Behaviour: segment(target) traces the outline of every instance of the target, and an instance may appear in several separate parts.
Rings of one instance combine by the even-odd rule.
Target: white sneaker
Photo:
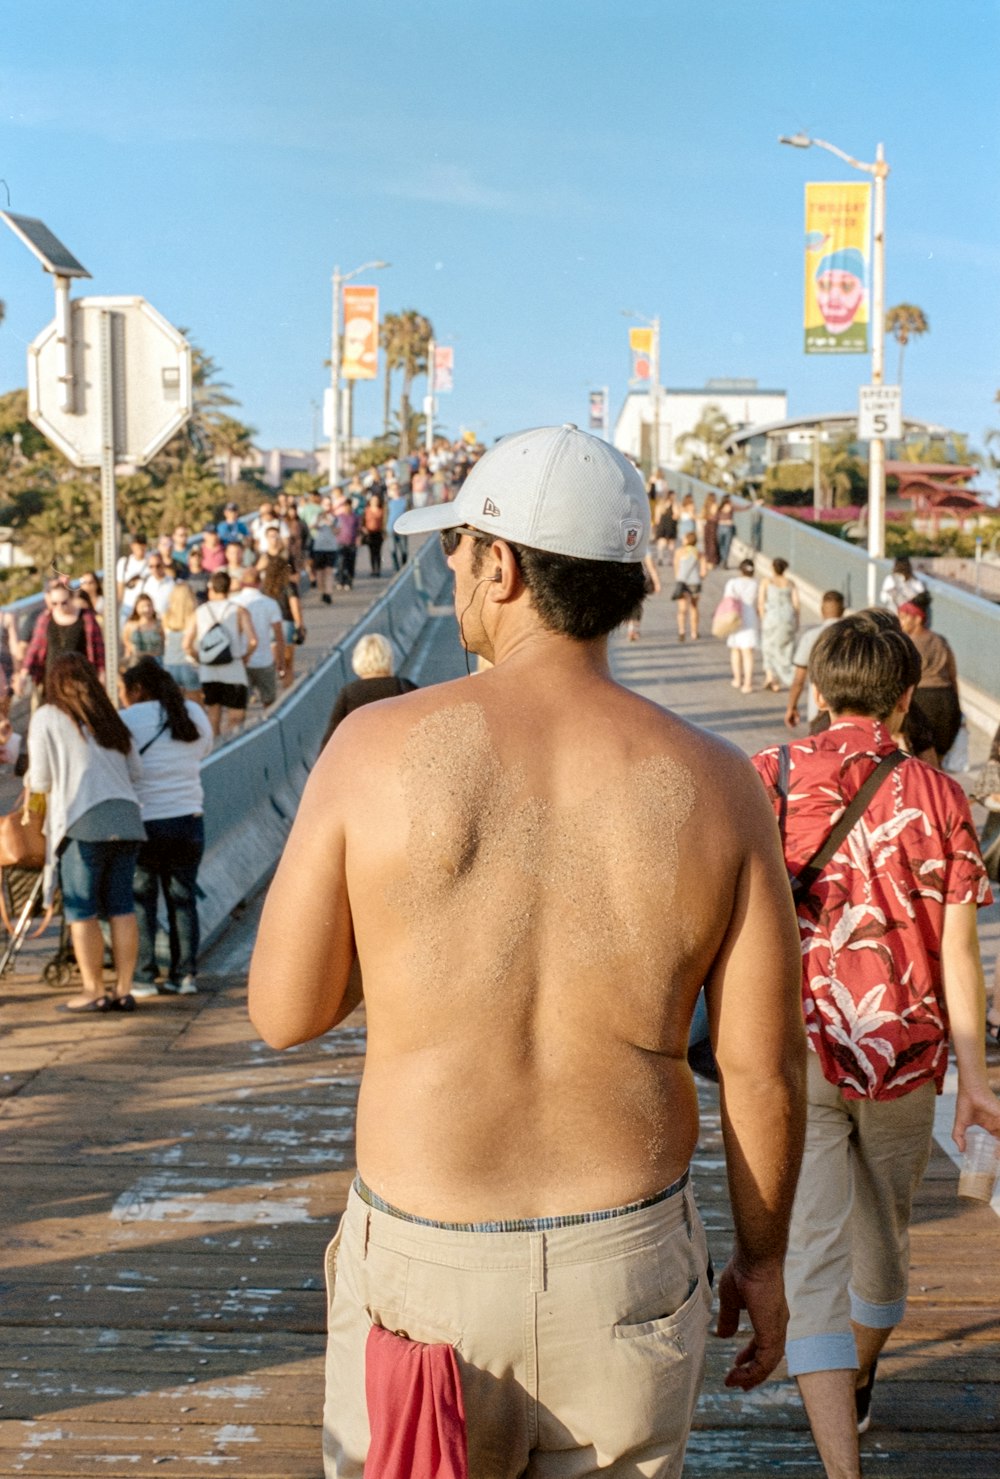
[[[159,989],[154,983],[138,982],[133,984],[131,991],[131,995],[137,999],[146,999],[156,997],[160,994]]]
[[[188,995],[197,994],[198,990],[196,978],[192,975],[186,975],[182,979],[179,985],[176,989],[178,995]]]

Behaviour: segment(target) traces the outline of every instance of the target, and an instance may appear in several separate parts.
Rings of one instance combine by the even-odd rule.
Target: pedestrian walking
[[[776,557],[772,562],[772,574],[761,578],[757,599],[757,611],[760,622],[762,658],[765,689],[776,692],[791,685],[794,675],[794,648],[800,613],[800,603],[798,589],[788,573],[788,562],[781,557]]]
[[[43,701],[32,716],[28,729],[29,790],[45,796],[46,863],[43,878],[43,899],[50,919],[57,881],[84,990],[64,1003],[69,1012],[131,1011],[136,1004],[131,994],[138,942],[133,891],[133,871],[139,845],[145,838],[136,789],[142,766],[129,731],[107,697],[94,665],[77,652],[54,660],[47,674]],[[108,920],[115,973],[115,986],[106,992],[103,979],[104,943],[99,920]]]
[[[342,497],[334,501],[333,512],[337,538],[337,562],[336,573],[338,588],[346,591],[352,589],[355,571],[356,549],[359,532],[359,520],[350,503],[346,498]]]
[[[248,683],[244,659],[254,652],[257,640],[248,614],[230,598],[230,580],[226,571],[218,570],[210,577],[209,600],[193,612],[188,621],[182,644],[186,659],[197,667],[206,709],[214,735],[221,733],[223,714],[227,715],[229,731],[237,727],[244,721],[248,694]]]
[[[162,659],[165,645],[164,631],[151,596],[144,593],[137,598],[131,615],[125,623],[123,630],[123,650],[126,663],[130,665],[144,655],[148,655],[157,660]]]
[[[784,1347],[783,1252],[801,1145],[804,1036],[799,998],[800,950],[772,815],[745,758],[618,685],[609,674],[607,641],[642,596],[650,519],[643,480],[621,452],[573,427],[546,427],[506,437],[474,465],[455,500],[403,514],[401,534],[441,532],[463,645],[492,664],[485,672],[360,709],[339,727],[315,765],[263,911],[248,982],[251,1019],[268,1042],[281,1049],[325,1034],[365,997],[369,1035],[357,1126],[358,1171],[327,1267],[329,1330],[323,1452],[327,1479],[357,1476],[394,1440],[398,1473],[412,1473],[417,1391],[408,1379],[368,1404],[381,1359],[452,1382],[444,1433],[474,1475],[633,1473],[678,1479],[701,1378],[711,1300],[706,1242],[687,1173],[698,1135],[697,1102],[685,1056],[691,1017],[704,981],[718,1066],[737,1242],[720,1279],[719,1334],[733,1336],[745,1307],[755,1331],[736,1357],[726,1383],[746,1391],[776,1368]]]
[[[655,502],[653,525],[657,563],[662,566],[673,553],[677,536],[677,523],[676,502],[673,493],[668,490]]]
[[[754,561],[749,558],[740,563],[738,575],[731,577],[725,584],[723,595],[740,603],[740,626],[727,637],[732,671],[732,686],[747,694],[753,691],[754,658],[759,636],[759,621],[757,609],[758,587],[754,574]]]
[[[701,548],[709,571],[720,564],[720,551],[718,535],[718,501],[715,494],[711,493],[706,496],[702,507],[701,524]]]
[[[984,1058],[985,996],[975,914],[991,897],[966,799],[957,782],[898,750],[892,737],[910,704],[921,666],[917,651],[893,621],[877,620],[882,612],[861,612],[828,626],[812,648],[811,675],[834,722],[824,734],[761,752],[754,761],[780,823],[787,869],[795,889],[802,944],[802,998],[809,1045],[806,1149],[794,1205],[785,1272],[790,1318],[786,1353],[789,1372],[798,1383],[820,1457],[829,1479],[860,1479],[858,1434],[868,1429],[878,1356],[905,1311],[908,1275],[908,1228],[912,1198],[930,1156],[935,1103],[948,1067],[949,1028],[959,1074],[952,1139],[961,1151],[974,1123],[1000,1134],[1000,1105],[990,1089]]]
[[[164,639],[163,664],[165,669],[182,690],[184,697],[200,703],[203,697],[197,666],[186,656],[183,645],[186,629],[197,608],[197,602],[189,579],[176,581],[163,621]]]
[[[39,616],[23,658],[22,669],[15,682],[15,691],[21,692],[24,677],[29,677],[34,687],[34,701],[38,701],[53,665],[63,656],[77,653],[90,663],[99,677],[103,677],[105,660],[104,641],[96,615],[91,611],[81,608],[75,594],[61,577],[46,583],[46,608]]]
[[[725,495],[719,505],[717,519],[717,532],[719,556],[719,564],[724,571],[728,567],[728,561],[735,534],[735,519],[732,501],[729,495]]]
[[[953,650],[945,638],[928,627],[926,607],[918,601],[905,601],[899,608],[899,619],[904,632],[909,636],[920,656],[921,668],[916,690],[915,699],[930,729],[939,763],[956,742],[962,720],[959,694],[957,664]]]
[[[812,734],[814,723],[820,714],[815,696],[815,685],[809,681],[809,666],[813,649],[821,633],[844,615],[844,598],[838,590],[827,590],[821,598],[821,624],[808,627],[800,635],[795,645],[792,658],[793,672],[786,709],[785,725],[793,730],[800,722],[800,706],[802,693],[806,692],[806,718]]]
[[[674,553],[674,586],[671,599],[676,603],[677,632],[679,641],[685,641],[689,631],[692,640],[697,640],[699,635],[699,605],[703,581],[707,573],[707,561],[697,548],[697,535],[693,531],[686,534]]]
[[[912,601],[914,597],[926,593],[927,588],[925,583],[913,570],[909,557],[899,557],[894,563],[892,572],[885,578],[880,593],[882,606],[898,614],[903,604]]]
[[[185,995],[197,993],[197,961],[200,939],[197,899],[197,875],[204,849],[203,792],[199,767],[212,750],[213,730],[205,710],[185,696],[172,677],[150,657],[143,657],[122,675],[125,707],[121,716],[133,739],[143,767],[135,784],[146,834],[136,859],[134,881],[138,931],[138,954],[132,996],[145,999],[163,993]],[[157,912],[161,896],[168,916],[169,969],[160,986],[156,954]]]
[[[267,708],[276,701],[278,680],[285,677],[285,637],[282,610],[278,602],[260,590],[260,572],[253,566],[244,571],[243,583],[233,601],[248,613],[256,638],[256,648],[245,660],[249,688],[258,694],[263,707]]]
[[[362,518],[362,539],[368,549],[370,565],[370,573],[374,579],[381,576],[381,555],[385,532],[385,508],[382,500],[375,492],[368,495]]]
[[[306,631],[303,621],[297,578],[290,564],[278,550],[277,535],[269,530],[267,551],[258,562],[261,589],[264,594],[274,600],[280,608],[283,622],[284,648],[278,666],[283,672],[283,682],[286,687],[294,680],[294,660],[295,646],[304,643]]]

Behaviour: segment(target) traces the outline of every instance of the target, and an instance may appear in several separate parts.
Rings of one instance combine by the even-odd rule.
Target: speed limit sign
[[[863,441],[880,440],[902,440],[902,419],[901,386],[866,385],[859,388],[858,438]]]

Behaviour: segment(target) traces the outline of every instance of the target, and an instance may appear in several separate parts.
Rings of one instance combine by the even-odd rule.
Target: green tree
[[[427,372],[429,346],[433,336],[433,329],[429,320],[415,310],[407,309],[399,313],[399,367],[402,372],[402,384],[399,409],[397,415],[400,436],[399,445],[399,455],[404,457],[409,454],[412,443],[413,424],[410,397],[413,378]]]
[[[234,465],[250,457],[253,450],[253,438],[256,434],[256,429],[227,414],[217,413],[207,419],[206,432],[213,455],[224,459],[224,483],[229,487],[235,480]]]
[[[284,480],[283,491],[289,496],[298,500],[306,499],[314,493],[320,491],[325,481],[322,477],[316,476],[300,470],[292,473]]]
[[[820,442],[819,461],[821,494],[824,507],[842,507],[865,503],[867,499],[867,472],[861,460],[850,451],[850,437],[842,437],[831,443]],[[814,473],[812,460],[778,462],[766,470],[762,491],[765,501],[776,506],[802,506],[812,504],[814,497]]]
[[[698,421],[691,431],[677,437],[677,449],[689,449],[682,471],[720,488],[729,487],[733,481],[734,456],[723,445],[734,428],[719,406],[713,403],[705,406]]]
[[[902,387],[904,351],[910,339],[921,336],[929,332],[930,328],[929,322],[922,309],[915,305],[907,303],[902,303],[887,309],[885,316],[885,332],[893,335],[899,347],[898,372],[897,383]]]
[[[389,435],[391,424],[391,390],[393,373],[402,365],[401,350],[403,335],[402,315],[394,314],[386,314],[380,327],[379,336],[383,354],[383,435]]]

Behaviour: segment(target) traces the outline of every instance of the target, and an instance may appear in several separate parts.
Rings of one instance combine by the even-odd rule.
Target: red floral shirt
[[[803,1006],[810,1047],[818,1053],[825,1077],[849,1098],[893,1099],[932,1079],[940,1093],[947,1065],[948,1019],[943,990],[940,951],[945,905],[963,903],[990,904],[992,898],[965,794],[953,779],[911,757],[891,772],[798,909],[803,958]],[[881,758],[896,747],[885,728],[875,720],[848,718],[812,739],[791,742],[784,854],[790,877],[798,873],[822,844],[832,826]],[[752,760],[778,813],[778,748],[764,750]]]

